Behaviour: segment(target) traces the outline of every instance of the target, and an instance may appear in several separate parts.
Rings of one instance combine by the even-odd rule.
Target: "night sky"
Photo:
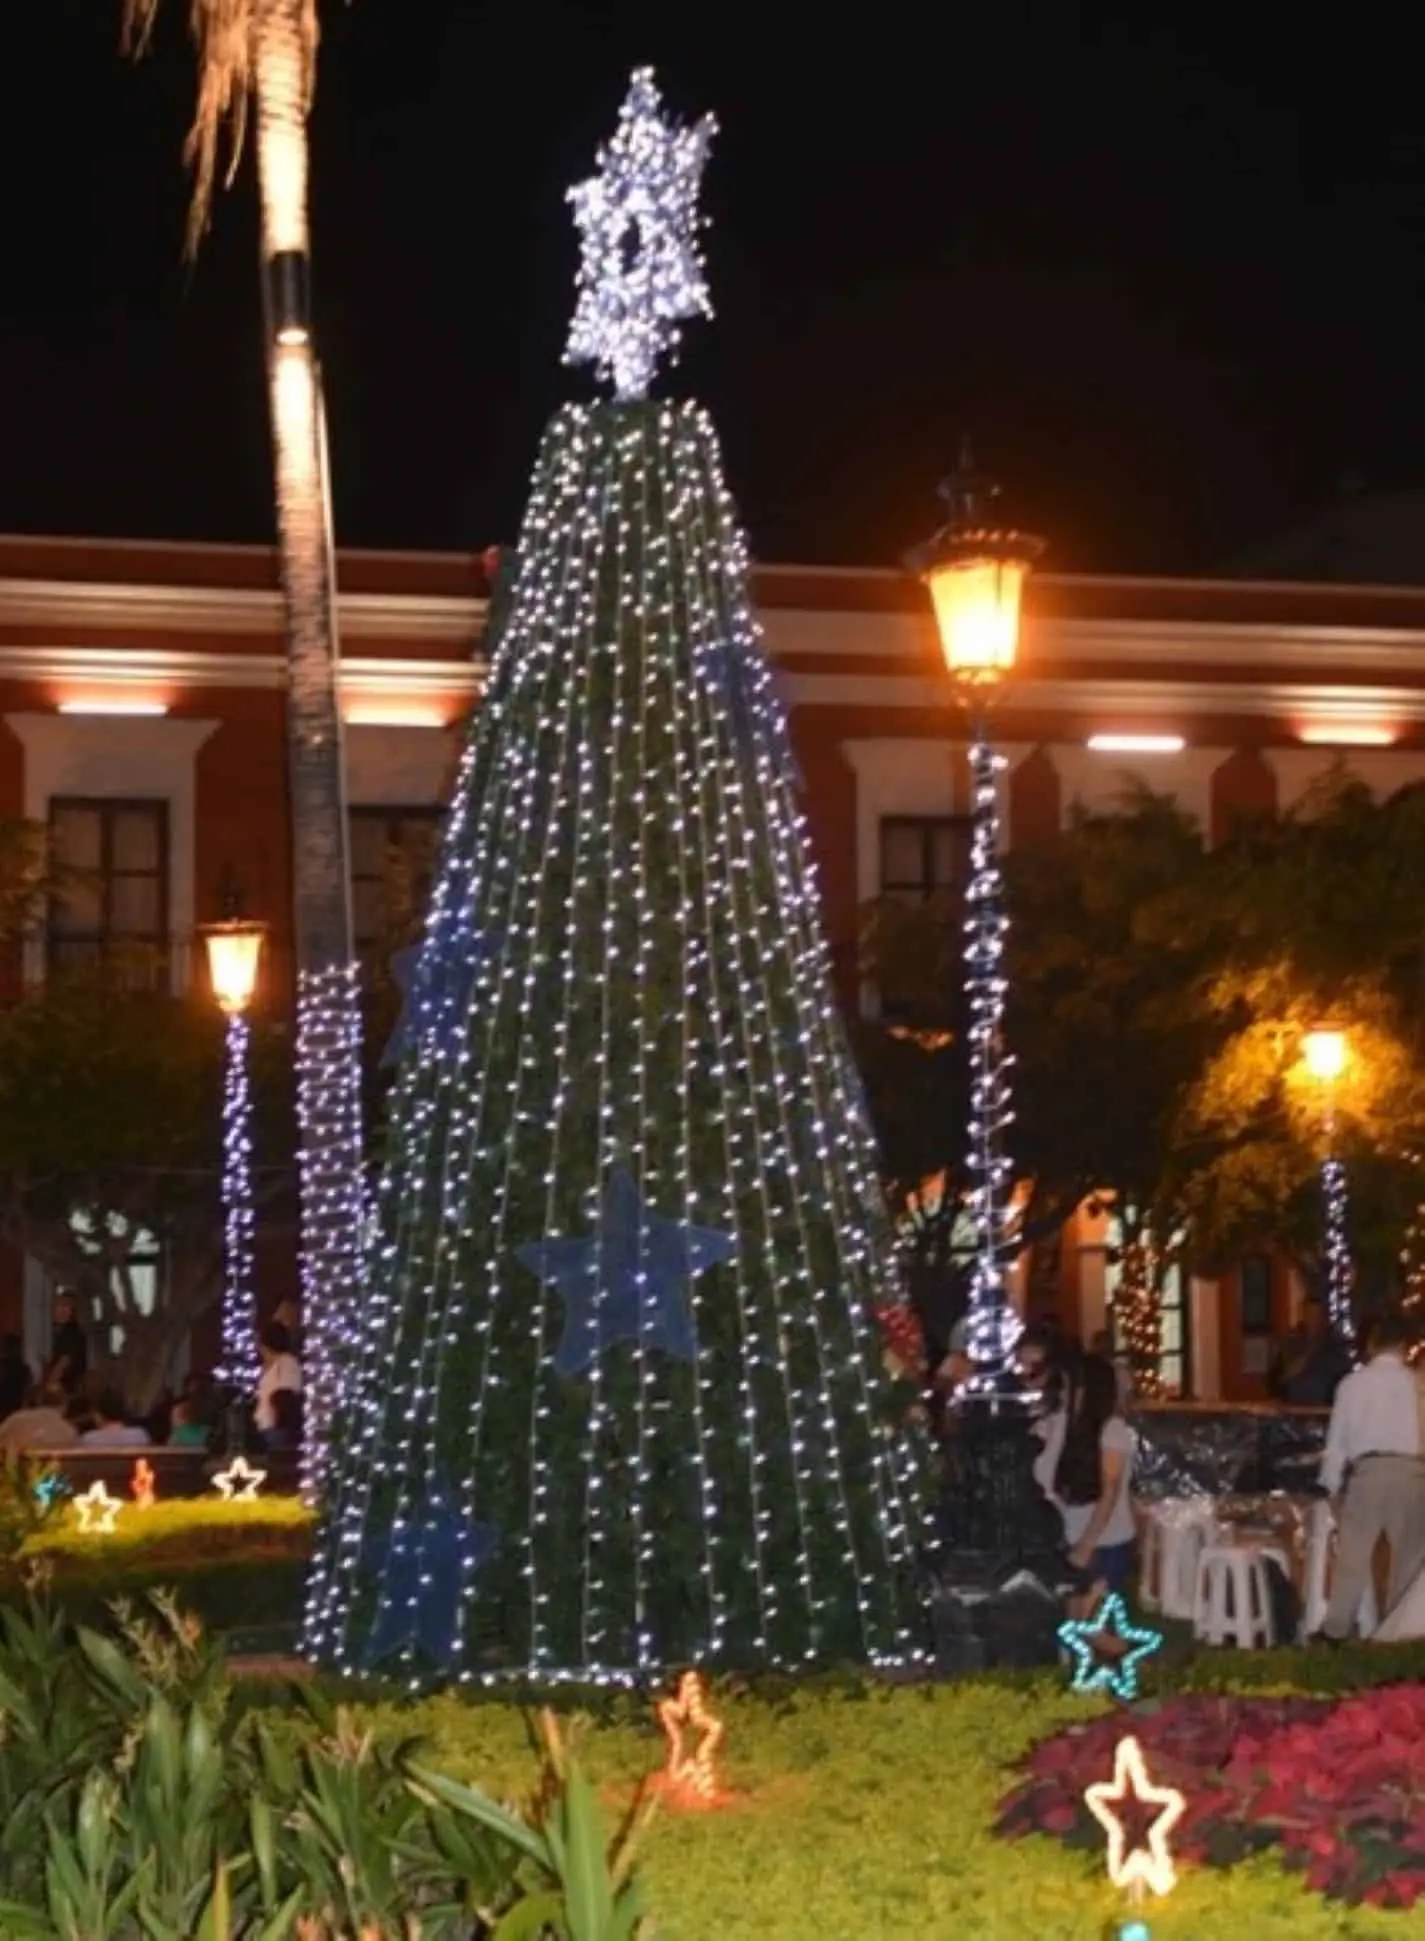
[[[1379,491],[1425,487],[1425,131],[1416,68],[1385,6],[1359,5],[1311,30],[1300,10],[999,1],[992,9],[884,5],[850,10],[551,4],[553,0],[323,0],[327,22],[314,127],[316,297],[331,416],[338,538],[349,545],[470,548],[513,537],[541,426],[562,397],[589,395],[590,377],[560,367],[577,258],[563,195],[612,128],[630,66],[650,61],[679,113],[716,112],[721,126],[706,179],[714,322],[694,325],[665,392],[698,394],[714,411],[755,552],[764,559],[888,564],[936,522],[933,489],[966,426],[1061,570],[1200,571],[1223,565],[1336,498],[1348,474]],[[40,0],[7,12],[0,145],[8,233],[0,311],[0,530],[261,540],[272,533],[250,160],[194,270],[180,260],[186,192],[180,157],[192,86],[184,0],[143,67],[118,59],[119,0]]]

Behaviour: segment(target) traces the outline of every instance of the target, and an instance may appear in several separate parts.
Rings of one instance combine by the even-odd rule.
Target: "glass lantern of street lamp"
[[[1012,671],[1017,657],[1023,590],[1031,568],[1044,545],[1038,537],[992,525],[985,510],[998,491],[975,471],[967,449],[956,472],[939,488],[950,512],[949,521],[913,562],[930,593],[945,664],[954,682],[972,689],[993,689]]]
[[[223,1011],[231,1017],[246,1013],[255,992],[261,955],[266,935],[266,925],[258,921],[235,919],[204,927],[203,934],[213,995]]]
[[[1303,1056],[1308,1075],[1323,1086],[1333,1083],[1342,1076],[1347,1064],[1347,1043],[1345,1033],[1333,1028],[1317,1028],[1306,1033],[1303,1042]]]

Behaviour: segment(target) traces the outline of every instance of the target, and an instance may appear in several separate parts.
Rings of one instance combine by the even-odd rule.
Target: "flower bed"
[[[1112,1771],[1114,1745],[1128,1728],[1138,1737],[1154,1780],[1180,1788],[1188,1802],[1174,1842],[1179,1859],[1223,1867],[1273,1847],[1288,1865],[1304,1872],[1308,1885],[1335,1899],[1385,1908],[1409,1908],[1425,1897],[1425,1685],[1398,1685],[1333,1701],[1313,1698],[1242,1698],[1188,1694],[1132,1714],[1110,1714],[1041,1740],[1020,1763],[1023,1779],[1001,1804],[997,1830],[1011,1837],[1038,1830],[1087,1849],[1101,1846],[1102,1834],[1083,1803],[1084,1788]]]

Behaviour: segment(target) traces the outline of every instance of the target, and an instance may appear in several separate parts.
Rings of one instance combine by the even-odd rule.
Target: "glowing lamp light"
[[[1343,1075],[1347,1062],[1347,1043],[1345,1033],[1339,1030],[1327,1028],[1316,1028],[1305,1034],[1302,1047],[1304,1063],[1309,1076],[1319,1084],[1332,1084]]]
[[[939,489],[951,513],[947,524],[911,562],[929,589],[944,661],[953,680],[971,688],[994,687],[1013,670],[1017,657],[1024,586],[1044,542],[1033,536],[987,525],[983,508],[998,490],[977,473],[967,445],[957,470]]]
[[[224,1012],[231,1016],[246,1013],[255,992],[261,954],[266,935],[266,925],[260,922],[236,919],[204,927],[203,934],[213,995]]]
[[[1139,1741],[1128,1735],[1116,1744],[1113,1780],[1089,1785],[1083,1795],[1085,1806],[1108,1835],[1107,1870],[1114,1887],[1141,1895],[1145,1890],[1160,1897],[1169,1894],[1177,1883],[1177,1873],[1169,1838],[1186,1811],[1186,1799],[1179,1790],[1154,1784],[1148,1777]],[[1125,1808],[1152,1807],[1158,1809],[1140,1839],[1131,1839],[1125,1823]]]
[[[88,1491],[73,1500],[81,1533],[105,1535],[114,1533],[118,1513],[122,1505],[119,1499],[111,1497],[104,1483],[100,1481],[93,1484]]]
[[[152,1508],[156,1500],[156,1481],[154,1469],[146,1458],[140,1458],[135,1463],[130,1486],[136,1507],[142,1510]]]
[[[225,1501],[255,1501],[266,1478],[267,1471],[250,1466],[244,1457],[239,1454],[226,1469],[215,1474],[212,1483]]]
[[[706,1811],[725,1803],[727,1796],[720,1787],[717,1769],[717,1753],[724,1734],[724,1725],[708,1708],[704,1683],[697,1671],[682,1674],[672,1696],[660,1700],[655,1708],[668,1745],[667,1763],[654,1782],[659,1795],[684,1810]]]
[[[1022,596],[1030,562],[1010,556],[996,557],[990,548],[1000,536],[988,533],[970,537],[984,539],[985,545],[941,560],[926,572],[944,659],[952,678],[975,685],[996,683],[1013,669],[1017,656]]]

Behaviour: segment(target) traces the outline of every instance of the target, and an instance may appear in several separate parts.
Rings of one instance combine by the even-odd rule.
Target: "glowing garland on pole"
[[[297,1086],[303,1242],[300,1265],[303,1329],[303,1436],[301,1474],[303,1493],[310,1502],[321,1494],[328,1461],[332,1423],[354,1361],[359,1340],[366,1212],[362,1183],[360,1068],[361,1023],[358,966],[350,963],[298,977]],[[324,1130],[321,1140],[309,1136],[318,1126]]]
[[[222,1198],[224,1210],[224,1282],[221,1359],[217,1373],[219,1383],[247,1397],[255,1392],[260,1374],[254,1280],[254,1219],[252,1173],[252,1102],[250,1072],[251,1029],[246,1016],[235,1009],[226,1013],[224,1079],[222,1118],[223,1148]]]
[[[1120,1328],[1123,1346],[1129,1357],[1136,1394],[1143,1399],[1159,1399],[1164,1391],[1160,1367],[1161,1345],[1161,1320],[1159,1299],[1153,1283],[1153,1251],[1150,1241],[1141,1238],[1122,1244],[1119,1256],[1119,1277],[1113,1296],[1113,1311]]]
[[[1345,1165],[1330,1148],[1334,1127],[1328,1114],[1327,1125],[1328,1152],[1320,1168],[1324,1209],[1325,1284],[1327,1308],[1332,1327],[1341,1343],[1348,1349],[1353,1349],[1355,1332],[1351,1295],[1351,1263],[1348,1234],[1348,1189]]]
[[[1006,985],[1003,960],[1008,924],[1003,905],[1003,881],[999,861],[1000,836],[999,777],[1006,764],[991,748],[987,720],[981,712],[974,719],[969,755],[972,796],[971,876],[966,895],[965,942],[966,990],[969,1012],[970,1095],[967,1212],[976,1238],[967,1316],[966,1348],[974,1367],[963,1387],[967,1395],[994,1395],[1004,1390],[1023,1326],[1008,1295],[1004,1262],[1012,1213],[1010,1194],[1012,1167],[1004,1149],[1004,1135],[1013,1118],[1010,1084],[1012,1058],[1002,1046]]]
[[[409,1007],[359,1360],[309,1580],[303,1648],[339,1670],[381,1666],[415,1686],[430,1674],[631,1683],[680,1663],[905,1662],[921,1649],[910,1569],[919,1511],[886,1426],[890,1392],[875,1370],[869,1312],[900,1293],[863,1102],[833,1000],[786,721],[772,688],[748,594],[748,558],[704,411],[632,401],[562,409],[545,435],[524,524],[514,596],[460,769]],[[638,161],[608,162],[612,205],[586,194],[580,312],[601,321],[570,341],[628,393],[673,340],[661,324],[704,305],[685,186],[702,151],[656,117],[651,77],[636,75],[624,117],[639,119]],[[676,180],[681,242],[662,234],[662,187]],[[660,276],[637,274],[642,249],[660,251]],[[421,1586],[441,1584],[440,1623]]]

